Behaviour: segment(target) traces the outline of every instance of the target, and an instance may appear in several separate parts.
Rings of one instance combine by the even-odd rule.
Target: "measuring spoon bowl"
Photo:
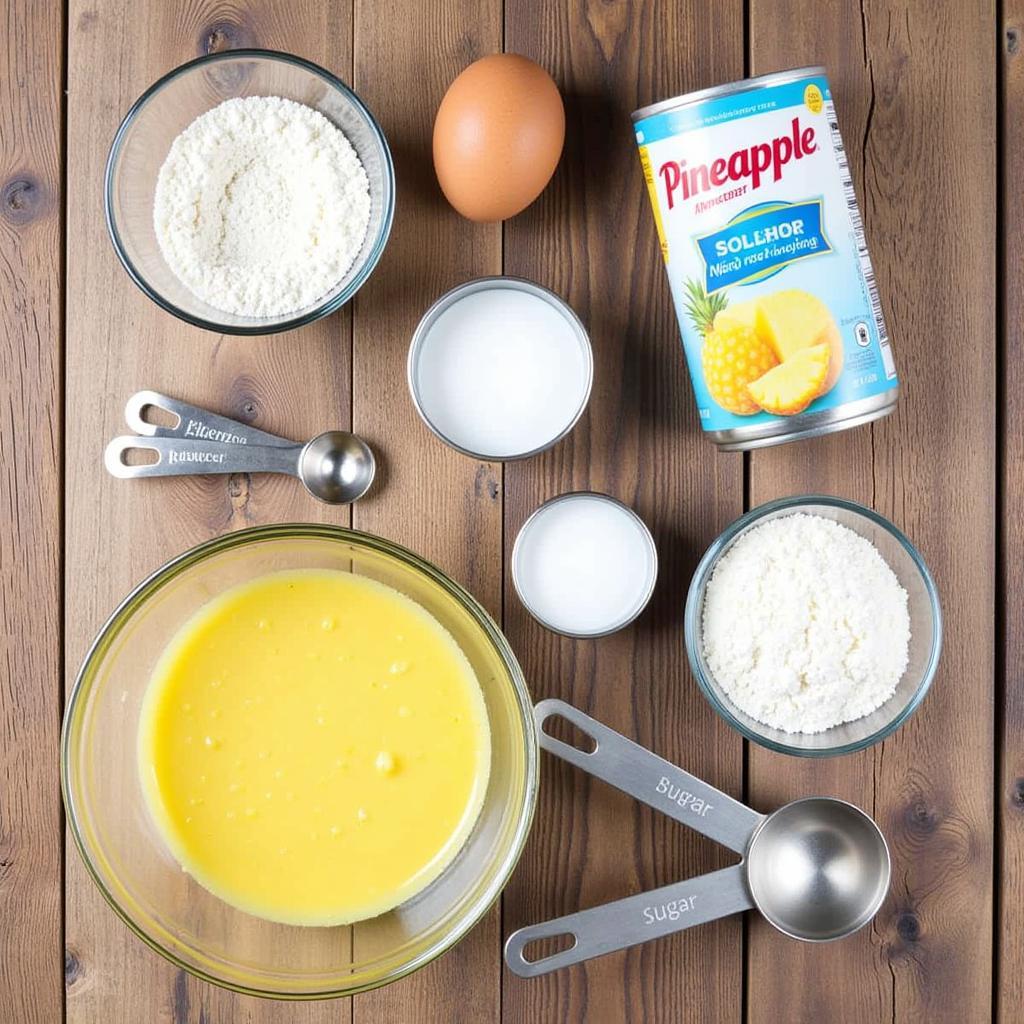
[[[745,860],[747,882],[753,904],[772,925],[790,937],[819,943],[848,936],[869,922],[879,910],[890,886],[891,864],[887,844],[877,824],[866,813],[851,804],[835,798],[813,797],[790,802],[769,815],[753,836]]]
[[[300,479],[312,495],[329,504],[348,504],[361,498],[372,484],[376,471],[375,458],[371,449],[362,439],[351,433],[343,431],[327,431],[310,440],[301,451],[298,467]]]

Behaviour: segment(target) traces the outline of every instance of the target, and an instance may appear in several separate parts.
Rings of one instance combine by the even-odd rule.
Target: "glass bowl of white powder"
[[[917,708],[930,687],[941,653],[941,612],[936,587],[921,555],[901,531],[873,510],[844,499],[817,495],[786,498],[764,504],[738,519],[721,534],[704,555],[691,582],[685,613],[685,640],[690,663],[699,686],[715,710],[739,733],[771,750],[800,756],[822,757],[859,751],[891,735]]]
[[[187,322],[215,332],[249,335],[283,332],[332,313],[348,301],[371,274],[386,244],[394,212],[395,174],[386,139],[373,116],[355,93],[329,72],[294,55],[262,50],[236,50],[209,55],[176,68],[149,88],[129,110],[114,139],[106,167],[105,202],[108,230],[119,258],[133,280],[157,304]]]

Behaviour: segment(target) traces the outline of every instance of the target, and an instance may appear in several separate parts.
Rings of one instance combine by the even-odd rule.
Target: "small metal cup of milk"
[[[681,332],[703,431],[723,450],[750,449],[828,433],[878,419],[894,409],[898,393],[897,375],[829,83],[823,68],[813,67],[771,74],[682,96],[639,109],[631,116]]]
[[[524,521],[512,549],[511,568],[514,586],[523,605],[537,621],[554,632],[577,638],[596,638],[616,632],[633,622],[646,607],[654,591],[658,572],[658,558],[655,542],[646,524],[634,510],[607,494],[580,491],[559,495],[542,504]]]
[[[428,428],[447,444],[466,455],[484,461],[509,461],[527,458],[549,448],[566,436],[582,415],[589,399],[593,374],[593,356],[587,331],[572,309],[554,293],[534,283],[513,277],[487,277],[467,282],[442,295],[424,315],[412,339],[408,359],[408,382],[413,402]]]

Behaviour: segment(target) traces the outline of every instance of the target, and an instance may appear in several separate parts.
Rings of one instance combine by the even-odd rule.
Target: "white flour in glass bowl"
[[[159,174],[154,199],[154,228],[163,256],[173,272],[192,293],[216,309],[241,316],[268,317],[297,312],[316,303],[343,279],[362,247],[370,217],[369,181],[359,158],[343,133],[318,111],[290,100],[272,96],[229,99],[195,119],[174,141]]]
[[[707,665],[726,695],[742,711],[768,726],[792,733],[815,733],[867,715],[891,697],[908,663],[910,628],[907,593],[873,544],[849,528],[826,517],[799,513],[768,520],[742,534],[720,559],[706,587],[703,614],[703,644]]]

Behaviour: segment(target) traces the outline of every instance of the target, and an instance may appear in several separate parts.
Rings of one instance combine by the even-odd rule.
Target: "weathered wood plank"
[[[663,571],[655,605],[632,631],[594,643],[556,640],[527,618],[509,586],[502,595],[502,471],[447,452],[417,421],[404,386],[405,347],[420,312],[447,286],[501,268],[501,231],[469,226],[445,206],[430,172],[429,126],[445,85],[469,61],[502,46],[500,7],[356,3],[353,83],[382,120],[399,166],[399,219],[385,260],[355,303],[353,377],[349,370],[350,312],[282,339],[218,339],[186,328],[151,306],[117,266],[103,227],[98,191],[108,142],[124,109],[158,74],[210,47],[265,45],[293,50],[350,77],[350,5],[175,2],[126,13],[120,4],[71,0],[69,19],[67,672],[72,677],[89,638],[120,595],[170,554],[225,529],[282,518],[346,520],[310,501],[296,484],[271,478],[119,484],[102,476],[97,454],[119,424],[122,399],[138,386],[157,386],[298,437],[349,419],[349,381],[355,386],[354,423],[382,452],[384,486],[355,510],[355,524],[410,544],[470,587],[505,622],[537,696],[562,695],[738,795],[741,748],[705,708],[685,668],[678,627],[685,582],[705,542],[742,508],[741,460],[715,454],[699,436],[628,125],[633,105],[742,75],[743,34],[740,4],[640,7],[507,4],[506,45],[550,67],[568,96],[568,153],[551,190],[506,228],[505,267],[563,293],[591,326],[598,364],[593,406],[570,440],[542,459],[506,470],[505,553],[524,517],[545,497],[578,486],[608,490],[636,506],[657,532]],[[894,893],[872,930],[832,948],[798,946],[752,921],[749,1016],[759,1021],[787,1007],[787,1019],[982,1020],[991,994],[992,627],[994,107],[990,4],[822,9],[752,0],[752,72],[823,59],[829,63],[905,387],[898,414],[882,425],[751,458],[751,501],[816,488],[872,503],[909,531],[936,572],[947,608],[947,653],[932,696],[900,736],[862,756],[809,765],[751,750],[753,801],[761,810],[811,790],[845,796],[876,812],[894,847]],[[537,982],[498,977],[501,918],[496,910],[458,950],[413,978],[350,1003],[298,1006],[245,1000],[184,978],[149,953],[109,913],[72,851],[68,858],[68,1016],[72,1021],[317,1020],[496,1020],[522,1021],[738,1019],[742,973],[738,921],[710,927]],[[59,138],[43,139],[59,122],[59,44],[39,46],[54,12],[31,4],[7,22],[10,75],[0,84],[1,186],[27,179],[37,191],[3,191],[0,218],[4,311],[3,378],[11,424],[1,432],[14,527],[1,550],[4,615],[21,606],[9,596],[48,585],[59,608],[59,548],[30,540],[59,529],[59,308]],[[505,898],[504,930],[721,864],[721,851],[546,759],[541,809],[530,849]],[[44,772],[22,777],[30,758],[52,766],[58,725],[43,685],[0,689],[6,800],[0,848],[3,919],[32,924],[0,957],[0,1019],[59,1020],[59,962],[38,950],[59,943],[56,781]],[[1020,605],[1009,603],[1006,620],[1007,707],[1002,775],[1001,1019],[1014,1020],[1021,1004],[1019,867],[1024,860],[1018,779],[1024,775],[1016,679]],[[1021,490],[1015,332],[1007,331],[1005,508]],[[58,650],[10,644],[7,680],[53,679]],[[1004,118],[1019,121],[1019,49],[1005,37]],[[1012,515],[1006,523],[1004,562],[1011,595],[1020,536]],[[1004,226],[1007,268],[1014,267],[1021,225],[1011,200]],[[1019,317],[1019,275],[1006,274],[1006,324]],[[1007,198],[1013,199],[1016,136],[1006,132]],[[336,386],[305,392],[311,372]],[[1021,13],[1011,0],[1006,27],[1020,29]],[[28,459],[38,441],[54,460]]]
[[[103,223],[101,185],[107,149],[122,114],[144,88],[175,65],[211,50],[253,45],[292,51],[324,65],[347,79],[351,70],[351,5],[302,2],[284,5],[262,0],[230,5],[213,0],[178,0],[129,9],[111,0],[73,0],[69,14],[68,394],[67,669],[70,682],[90,637],[120,597],[147,572],[178,551],[230,529],[274,521],[302,520],[348,522],[349,513],[314,502],[297,482],[278,477],[186,478],[132,482],[115,481],[104,474],[100,457],[106,439],[123,431],[121,412],[125,398],[139,387],[155,387],[297,439],[349,421],[351,323],[349,311],[288,335],[254,339],[223,337],[189,328],[155,307],[132,283],[115,260]],[[337,1021],[349,1018],[350,1004],[288,1004],[240,997],[184,976],[144,947],[113,917],[87,876],[76,853],[70,853],[67,880],[67,942],[75,969],[69,980],[66,1011],[71,1022],[248,1021]]]
[[[466,64],[501,47],[501,0],[419,3],[356,1],[354,85],[380,120],[390,142],[396,166],[397,208],[393,234],[379,267],[354,304],[354,428],[384,455],[384,485],[354,508],[354,525],[407,545],[459,580],[500,620],[502,571],[502,474],[500,465],[481,464],[448,449],[419,421],[405,385],[408,345],[420,316],[441,293],[469,278],[501,272],[501,227],[470,224],[446,204],[434,176],[431,151],[433,118],[446,88]],[[480,1024],[499,1019],[501,922],[495,908],[453,951],[409,978],[353,1000],[357,1024],[421,1021]]]
[[[63,18],[59,5],[12,0],[0,28],[4,70],[0,78],[0,501],[0,616],[3,632],[3,663],[0,684],[0,1020],[47,1024],[62,1019],[62,822],[57,771],[60,705],[63,421],[62,410],[62,134]]]
[[[995,112],[993,102],[992,4],[802,5],[753,1],[750,17],[752,73],[822,61],[829,69],[904,389],[895,415],[869,428],[751,455],[751,503],[786,494],[824,490],[861,500],[893,519],[917,543],[937,578],[946,614],[946,648],[933,691],[916,717],[892,739],[864,754],[821,763],[798,763],[751,747],[749,787],[753,804],[763,811],[810,791],[844,796],[873,811],[890,842],[894,866],[891,896],[871,928],[844,942],[821,947],[793,943],[758,921],[750,926],[749,1017],[754,1022],[777,1020],[781,1007],[791,1021],[847,1020],[958,1021],[987,1019],[991,1003],[992,697],[995,442],[994,279]]]
[[[1002,622],[1002,755],[997,793],[1000,836],[998,890],[996,1007],[1000,1024],[1014,1024],[1024,1011],[1024,837],[1024,671],[1024,522],[1019,512],[1024,504],[1024,345],[1021,326],[1024,321],[1024,281],[1019,270],[1024,262],[1024,190],[1020,177],[1024,162],[1024,140],[1019,129],[1024,117],[1024,2],[1012,0],[1004,4],[1000,38],[1002,93],[1002,219],[1003,257],[1002,384],[1002,416],[1001,591],[998,595],[1006,607]]]
[[[595,642],[558,639],[531,620],[506,581],[506,627],[537,698],[560,696],[735,795],[741,795],[741,742],[718,721],[700,695],[686,667],[681,621],[687,581],[704,547],[742,508],[742,460],[717,454],[701,436],[628,115],[640,105],[739,77],[743,68],[743,23],[740,3],[615,5],[506,3],[506,48],[536,60],[551,71],[563,92],[567,111],[567,148],[553,182],[535,205],[505,226],[505,272],[537,280],[568,299],[590,329],[595,355],[595,384],[589,410],[568,440],[540,458],[506,467],[506,559],[522,521],[540,502],[560,492],[588,488],[613,494],[634,507],[652,527],[659,547],[660,580],[653,604],[634,627]],[[504,900],[505,931],[729,863],[726,851],[545,756],[539,808],[533,835]],[[741,1015],[742,937],[740,920],[732,919],[528,982],[505,973],[503,1020],[510,1021],[736,1021]]]

